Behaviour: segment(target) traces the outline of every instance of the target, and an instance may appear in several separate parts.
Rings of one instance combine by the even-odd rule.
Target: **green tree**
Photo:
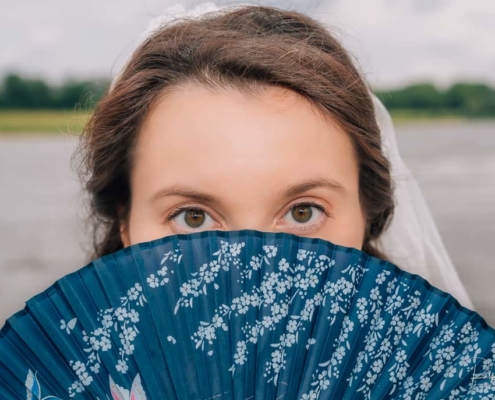
[[[420,83],[396,90],[390,91],[377,91],[377,95],[387,108],[404,109],[438,109],[443,107],[444,103],[443,95],[434,85],[427,83]]]
[[[79,107],[89,109],[93,108],[107,89],[110,82],[107,80],[84,81],[72,80],[67,81],[55,87],[49,85],[41,79],[26,79],[16,74],[12,73],[4,78],[2,85],[0,85],[0,108],[41,109],[48,109],[52,108],[65,109],[72,109]]]
[[[477,116],[491,115],[495,114],[495,90],[484,84],[458,83],[449,88],[446,93],[446,106],[451,109],[470,115]]]

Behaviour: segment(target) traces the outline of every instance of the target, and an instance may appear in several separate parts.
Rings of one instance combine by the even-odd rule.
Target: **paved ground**
[[[447,249],[470,296],[476,309],[487,321],[490,325],[495,326],[495,264],[493,254],[493,246],[495,242],[495,122],[478,122],[452,125],[424,125],[398,127],[398,140],[403,158],[413,171],[424,193]]]
[[[82,248],[86,243],[80,223],[84,212],[78,197],[79,184],[69,168],[69,158],[76,144],[75,139],[69,136],[31,139],[0,138],[0,327],[8,316],[22,308],[26,299],[42,291],[57,279],[83,265],[84,255]],[[448,125],[419,125],[398,127],[399,141],[404,159],[415,173],[439,227],[440,233],[478,312],[483,315],[490,325],[495,326],[495,267],[493,252],[495,237],[495,122]]]

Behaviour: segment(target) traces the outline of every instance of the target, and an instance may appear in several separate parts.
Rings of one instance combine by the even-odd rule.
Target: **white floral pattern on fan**
[[[367,270],[359,265],[350,265],[341,271],[342,275],[338,279],[326,282],[320,289],[309,295],[309,289],[317,287],[321,275],[336,263],[327,256],[299,248],[296,262],[291,265],[280,255],[276,246],[263,246],[262,254],[252,255],[247,265],[243,265],[240,256],[245,243],[231,243],[221,240],[219,250],[212,254],[209,262],[203,264],[180,288],[181,296],[175,306],[174,314],[181,308],[194,308],[194,299],[208,294],[210,290],[222,290],[216,279],[222,272],[228,273],[232,267],[241,269],[240,280],[251,280],[254,271],[260,270],[264,263],[277,267],[277,272],[264,273],[259,286],[232,299],[231,304],[223,304],[217,309],[211,321],[202,321],[191,337],[197,349],[213,356],[213,350],[209,347],[216,340],[218,330],[228,331],[227,320],[246,313],[250,308],[263,307],[270,312],[260,320],[243,326],[244,340],[238,341],[230,370],[232,374],[247,361],[248,346],[255,346],[260,337],[288,318],[288,323],[284,333],[272,345],[271,362],[267,363],[264,377],[275,385],[286,361],[286,351],[298,342],[299,333],[307,328],[317,307],[330,302],[329,325],[334,324],[339,313],[343,316],[340,335],[333,344],[334,351],[330,359],[320,364],[313,374],[312,390],[302,395],[301,399],[315,399],[330,386],[330,379],[339,379],[341,364],[351,346],[348,337],[356,329],[369,328],[365,340],[365,348],[359,352],[352,374],[346,378],[350,387],[362,383],[355,391],[367,399],[375,382],[387,372],[392,388],[390,394],[399,399],[425,398],[432,385],[432,378],[443,372],[441,390],[463,373],[452,364],[459,359],[463,360],[459,364],[469,369],[480,352],[477,342],[477,331],[467,322],[460,337],[451,337],[452,327],[443,326],[440,335],[431,342],[426,355],[435,362],[415,380],[407,374],[410,366],[407,361],[408,348],[404,337],[408,335],[420,337],[438,325],[438,314],[431,310],[431,304],[425,309],[418,310],[421,304],[419,291],[410,293],[412,287],[406,279],[388,278],[390,272],[386,270],[377,275],[374,286],[367,296],[357,295],[353,318],[347,315],[361,279]],[[90,334],[82,332],[89,356],[85,362],[80,360],[71,363],[79,378],[69,389],[70,398],[92,383],[91,375],[86,371],[86,365],[94,375],[99,372],[99,352],[107,351],[111,346],[108,339],[110,328],[120,332],[121,344],[119,351],[121,357],[115,367],[122,375],[127,372],[127,361],[134,351],[134,342],[139,333],[135,325],[139,320],[139,309],[147,302],[140,285],[136,282],[121,299],[120,307],[100,311],[98,319],[102,325]],[[156,290],[169,284],[169,276],[179,267],[182,257],[179,248],[166,253],[156,271],[148,275],[146,281],[151,289]],[[482,393],[486,388],[486,383],[457,390],[459,395]],[[288,315],[292,302],[297,297],[304,300],[304,307],[294,314]],[[61,322],[61,328],[70,334],[76,324],[70,316]],[[495,344],[491,358],[484,363],[484,371],[495,365]],[[449,349],[464,345],[462,353],[455,355]],[[308,338],[306,349],[316,343],[316,338]],[[385,289],[388,295],[384,304],[380,289]],[[387,327],[384,322],[387,313],[393,322]],[[177,339],[168,335],[168,341],[175,344]]]
[[[118,349],[119,353],[119,358],[115,367],[118,372],[125,374],[129,368],[127,363],[135,348],[134,342],[137,337],[139,332],[136,326],[139,321],[139,316],[138,307],[143,307],[147,301],[145,297],[142,293],[142,286],[138,282],[127,290],[127,295],[120,298],[121,303],[119,307],[99,310],[97,320],[102,325],[88,334],[82,329],[82,338],[86,346],[84,350],[88,355],[86,362],[79,360],[76,361],[70,360],[70,364],[78,378],[68,389],[69,396],[73,397],[78,393],[83,392],[86,386],[88,386],[94,381],[90,371],[95,374],[99,374],[101,362],[99,352],[106,352],[112,348],[112,342],[110,341],[111,329],[119,333],[121,347]],[[70,335],[77,322],[76,317],[66,323],[62,318],[60,328],[66,331]]]

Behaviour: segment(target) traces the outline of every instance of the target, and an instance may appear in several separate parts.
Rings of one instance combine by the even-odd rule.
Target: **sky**
[[[455,82],[486,82],[495,88],[495,0],[254,0],[250,3],[275,6],[304,12],[324,23],[354,56],[368,81],[375,88],[392,88],[418,82],[431,82],[444,88]],[[25,0],[15,2],[0,0],[3,4],[0,16],[0,77],[12,71],[31,77],[40,77],[55,83],[71,78],[109,78],[114,76],[141,38],[152,20],[172,9],[180,3],[184,9],[189,9],[202,2],[193,0],[174,1],[164,0],[87,0],[83,1],[65,0]],[[217,0],[217,4],[238,4],[239,1]]]

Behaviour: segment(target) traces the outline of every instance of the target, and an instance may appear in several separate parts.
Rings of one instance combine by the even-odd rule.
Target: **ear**
[[[123,247],[128,247],[130,244],[129,233],[127,227],[124,223],[121,223],[120,226],[120,234],[121,240],[123,244]]]
[[[118,208],[119,222],[120,220],[119,227],[120,233],[120,237],[124,247],[129,247],[130,243],[128,224],[124,217],[123,219],[122,210],[123,210],[122,206],[119,206]]]
[[[130,400],[146,400],[146,396],[143,388],[141,383],[141,379],[139,374],[137,374],[133,382],[130,395]]]

